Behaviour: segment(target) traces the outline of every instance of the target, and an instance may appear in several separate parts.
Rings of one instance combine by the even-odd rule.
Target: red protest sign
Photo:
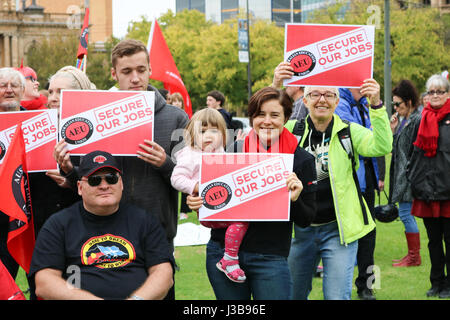
[[[294,75],[291,79],[283,81],[285,86],[320,86],[343,87],[359,87],[365,79],[372,78],[373,74],[374,39],[375,30],[374,26],[360,25],[294,24],[286,24],[285,33],[285,61],[290,62],[294,70]]]
[[[57,110],[52,109],[48,110],[37,110],[31,111],[9,112],[0,113],[0,164],[1,164],[12,139],[18,123],[22,122],[22,129],[24,138],[28,168],[28,172],[37,172],[57,169],[57,164],[53,157],[53,151],[54,147],[57,142],[58,121],[57,116]]]
[[[289,221],[290,199],[289,191],[286,186],[286,179],[293,167],[293,154],[257,153],[239,153],[237,154],[203,154],[201,167],[199,193],[203,198],[203,205],[199,211],[199,219],[205,221]]]
[[[144,139],[153,140],[154,102],[155,98],[154,92],[142,91],[111,91],[63,90],[61,96],[60,120],[59,133],[60,138],[66,140],[69,149],[73,155],[83,155],[95,150],[103,150],[115,155],[136,156],[137,144],[142,143]]]

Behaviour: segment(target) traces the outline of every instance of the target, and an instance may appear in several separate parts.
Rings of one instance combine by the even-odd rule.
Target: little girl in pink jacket
[[[172,174],[171,179],[172,186],[176,189],[184,193],[197,195],[199,190],[199,178],[202,152],[217,153],[223,153],[226,140],[226,124],[221,114],[216,109],[206,108],[195,113],[189,122],[186,128],[185,141],[186,147],[174,154],[177,162]],[[210,228],[227,228],[225,236],[225,252],[224,256],[216,265],[230,280],[239,283],[243,283],[246,279],[244,271],[239,266],[238,254],[240,245],[248,227],[248,223],[244,222],[214,221],[201,221],[201,224]]]

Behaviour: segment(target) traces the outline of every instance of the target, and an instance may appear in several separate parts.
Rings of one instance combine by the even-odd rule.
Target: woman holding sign
[[[313,157],[299,147],[297,139],[288,131],[284,127],[292,111],[292,103],[286,92],[268,87],[260,90],[252,96],[249,102],[248,111],[250,122],[253,128],[245,139],[242,152],[256,153],[289,153],[294,155],[294,161],[293,172],[286,179],[287,188],[291,191],[290,221],[276,222],[250,222],[247,232],[242,242],[239,254],[240,266],[245,272],[247,278],[245,282],[239,284],[229,281],[224,274],[216,268],[216,263],[224,256],[224,243],[225,233],[224,229],[212,229],[211,238],[207,246],[207,259],[206,264],[208,277],[215,293],[217,299],[237,299],[248,300],[252,298],[256,300],[285,299],[291,299],[292,282],[287,262],[287,257],[289,253],[292,231],[292,222],[304,227],[308,226],[314,217],[315,213],[315,183],[316,177]],[[186,203],[194,210],[198,210],[203,204],[202,197],[189,195]]]
[[[337,88],[323,87],[305,87],[304,102],[310,112],[303,124],[303,131],[295,124],[292,133],[300,135],[300,145],[315,157],[317,176],[317,195],[319,200],[316,217],[310,227],[294,226],[295,233],[289,257],[289,263],[293,279],[293,299],[307,299],[312,287],[312,281],[318,262],[322,259],[324,272],[323,291],[325,300],[346,300],[351,298],[353,273],[358,249],[358,240],[373,230],[375,226],[368,207],[362,196],[356,173],[359,155],[366,157],[376,157],[384,155],[392,150],[392,136],[386,111],[380,98],[380,85],[373,79],[366,79],[360,89],[361,94],[367,97],[370,103],[369,113],[373,128],[372,131],[356,123],[344,122],[334,113],[339,101],[339,92]]]

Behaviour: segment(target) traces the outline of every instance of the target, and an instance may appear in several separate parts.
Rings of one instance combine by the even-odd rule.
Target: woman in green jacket
[[[374,79],[366,79],[361,86],[361,92],[370,102],[370,115],[373,131],[355,123],[348,124],[340,119],[334,112],[339,100],[338,88],[310,87],[305,88],[304,102],[310,112],[305,122],[305,128],[299,144],[316,158],[317,186],[317,210],[316,217],[311,226],[303,228],[294,225],[295,237],[292,241],[289,261],[293,282],[293,299],[307,299],[312,287],[312,277],[321,258],[324,270],[323,290],[325,299],[351,299],[351,294],[354,264],[356,259],[358,239],[370,232],[375,226],[366,203],[359,194],[353,175],[352,161],[342,144],[342,140],[337,133],[350,125],[350,132],[355,170],[359,167],[359,154],[368,157],[383,156],[391,151],[392,143],[392,135],[385,107],[380,99],[380,86]]]

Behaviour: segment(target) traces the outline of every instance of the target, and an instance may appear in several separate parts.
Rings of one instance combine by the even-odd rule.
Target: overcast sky
[[[175,0],[113,0],[113,35],[116,37],[121,38],[125,36],[129,22],[133,20],[139,20],[140,16],[145,15],[151,20],[158,17],[169,9],[175,12]]]

